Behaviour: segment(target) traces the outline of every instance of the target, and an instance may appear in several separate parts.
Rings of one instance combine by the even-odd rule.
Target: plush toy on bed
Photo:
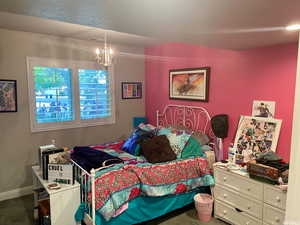
[[[151,139],[141,144],[142,154],[144,155],[148,162],[153,163],[167,162],[168,161],[174,160],[178,157],[176,155],[170,146],[170,144],[168,138],[164,135],[160,135],[162,136],[155,136]]]

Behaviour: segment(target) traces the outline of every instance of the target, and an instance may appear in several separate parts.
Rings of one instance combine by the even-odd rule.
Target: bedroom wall
[[[55,139],[58,146],[64,146],[71,147],[77,145],[85,145],[101,143],[107,141],[115,140],[120,137],[128,135],[132,128],[132,116],[145,116],[145,110],[144,99],[128,100],[122,100],[120,91],[121,81],[139,81],[144,82],[144,59],[122,57],[118,58],[114,69],[115,73],[116,105],[116,123],[113,125],[100,126],[33,133],[30,130],[27,77],[26,60],[26,56],[55,58],[71,60],[94,60],[94,51],[96,43],[50,36],[0,29],[0,79],[16,79],[18,88],[18,113],[0,113],[0,200],[1,198],[1,193],[32,185],[30,165],[38,162],[38,154],[37,150],[40,145],[50,144],[52,139]],[[115,46],[118,51],[142,54],[144,49],[126,46]]]
[[[276,101],[276,106],[275,117],[283,120],[277,151],[285,160],[289,160],[291,140],[291,134],[296,73],[297,51],[297,44],[288,44],[242,51],[232,51],[220,49],[216,49],[184,44],[174,43],[171,43],[162,45],[150,47],[145,49],[145,54],[149,56],[145,59],[146,99],[146,114],[151,123],[155,124],[155,110],[162,110],[165,105],[170,104],[178,104],[200,106],[207,108],[211,115],[224,113],[229,115],[229,136],[224,141],[225,156],[229,144],[234,139],[238,121],[240,115],[251,115],[253,100],[259,100]],[[205,102],[174,100],[169,100],[169,89],[168,85],[169,79],[168,69],[189,68],[207,66],[211,67],[209,102]]]

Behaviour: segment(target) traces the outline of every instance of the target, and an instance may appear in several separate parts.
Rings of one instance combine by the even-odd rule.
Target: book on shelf
[[[60,148],[54,148],[56,149],[45,150],[41,152],[41,158],[42,156],[41,162],[42,160],[42,176],[44,180],[48,180],[48,171],[49,157],[50,155],[55,154],[60,152],[64,152],[64,149]]]

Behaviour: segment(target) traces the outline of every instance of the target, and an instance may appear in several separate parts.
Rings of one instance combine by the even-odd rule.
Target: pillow
[[[158,134],[159,135],[167,135],[171,133],[172,131],[172,129],[171,128],[167,128],[163,127],[159,129]]]
[[[166,135],[170,143],[170,145],[176,155],[180,158],[181,154],[182,151],[189,139],[191,135],[191,132],[189,131],[181,130],[177,130],[177,129],[173,127],[169,127],[167,128],[163,127],[158,131],[158,135]]]
[[[150,124],[148,124],[140,123],[138,127],[143,130],[146,131],[153,131],[157,129],[156,127]]]
[[[133,132],[131,136],[126,140],[121,148],[123,150],[133,155],[135,154],[135,150],[137,147],[137,141],[139,137],[139,135],[134,132]]]
[[[202,145],[201,147],[203,152],[212,151],[213,149],[211,146],[207,145]]]
[[[191,136],[191,134],[184,131],[175,131],[177,132],[172,132],[167,135],[168,140],[169,138],[170,145],[175,154],[179,157],[181,156],[181,153],[185,146]]]
[[[159,135],[161,136],[155,136],[151,139],[146,141],[146,142],[141,143],[141,150],[143,155],[144,155],[148,162],[153,163],[157,163],[170,161],[176,159],[176,155],[173,151],[170,145],[168,138],[164,135]]]
[[[202,147],[198,141],[197,139],[192,136],[191,136],[183,150],[180,158],[185,159],[185,158],[196,157],[206,157],[206,154],[202,151]]]
[[[201,145],[205,145],[209,143],[210,142],[210,138],[205,134],[201,132],[194,132],[192,135],[193,137],[197,139],[200,144]]]

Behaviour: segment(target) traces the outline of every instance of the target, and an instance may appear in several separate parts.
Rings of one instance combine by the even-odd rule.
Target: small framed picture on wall
[[[122,99],[137,99],[142,98],[142,82],[122,82]]]
[[[16,80],[0,80],[0,113],[3,112],[17,112],[17,84]]]

